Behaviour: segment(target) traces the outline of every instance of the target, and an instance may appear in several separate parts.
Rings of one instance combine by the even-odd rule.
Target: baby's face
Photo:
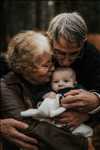
[[[64,70],[63,71],[61,70],[62,71],[58,70],[60,71],[55,71],[52,78],[52,84],[51,85],[53,90],[57,92],[61,89],[67,88],[71,88],[75,86],[74,85],[76,82],[73,76],[72,77],[72,73],[68,71]]]

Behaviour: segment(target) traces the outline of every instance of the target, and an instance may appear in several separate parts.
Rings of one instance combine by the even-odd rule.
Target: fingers
[[[34,138],[29,137],[25,135],[24,134],[19,132],[16,130],[14,130],[13,133],[12,137],[13,135],[13,137],[22,141],[27,142],[34,144],[38,144],[37,140]]]
[[[74,95],[76,96],[70,95],[67,96],[62,98],[61,100],[61,104],[63,107],[63,104],[68,104],[73,103],[80,100],[80,95]]]
[[[75,128],[80,125],[78,124],[80,123],[78,123],[74,121],[69,121],[67,122],[66,123],[67,127],[71,129],[71,128]],[[63,123],[64,125],[64,122]]]
[[[28,126],[29,125],[23,122],[19,121],[18,121],[14,119],[11,119],[11,124],[14,125],[12,126],[17,128],[20,129],[27,128]]]
[[[98,101],[96,100],[98,100],[94,94],[93,96],[93,93],[87,91],[82,89],[78,89],[80,90],[70,90],[72,91],[68,92],[68,95],[66,92],[65,96],[61,99],[61,106],[65,107],[66,109],[70,109],[70,108],[79,110],[81,113],[81,111],[86,112],[88,112],[94,109],[98,106]]]
[[[23,141],[21,141],[18,139],[11,138],[9,139],[13,142],[17,144],[15,145],[19,145],[18,146],[28,150],[38,150],[38,147],[35,145],[27,143]]]
[[[63,118],[59,118],[58,123],[63,124],[67,124],[65,125],[69,128],[74,128],[78,126],[79,124],[79,122],[77,122],[77,119],[68,117],[69,118],[65,117]],[[56,122],[57,122],[57,121],[56,120]]]
[[[76,90],[71,90],[68,92],[64,94],[64,96],[73,95],[73,96],[78,94],[82,91],[84,90],[82,89],[74,89]]]
[[[60,123],[65,124],[66,122],[66,124],[71,121],[72,120],[70,120],[67,118],[60,118],[59,121]]]
[[[87,98],[84,90],[80,89],[81,90],[71,90],[71,92],[68,92],[72,94],[70,96],[69,94],[61,99],[61,106],[65,107],[67,109],[73,108],[71,109],[75,108],[73,109],[79,109],[77,110],[82,109],[87,105],[86,97]]]
[[[60,115],[60,116],[55,118],[56,122],[58,121],[59,122],[63,123],[67,123],[73,120],[73,113],[71,112],[66,112]]]
[[[28,150],[38,150],[37,144],[38,146],[38,141],[34,138],[29,137],[25,135],[24,134],[19,132],[14,128],[12,130],[12,136],[10,136],[10,140],[15,143],[20,147],[24,148]],[[16,127],[21,127],[19,126],[21,122],[17,124],[18,126]]]
[[[76,101],[71,103],[65,104],[63,104],[61,105],[67,109],[73,109],[73,108],[77,110],[84,110],[84,107],[85,105],[83,101]]]
[[[12,130],[13,135],[12,136],[19,139],[20,140],[21,140],[35,144],[37,144],[37,140],[34,138],[29,137],[25,135],[22,133],[18,132],[15,128],[18,128],[16,129],[20,128],[19,129],[23,128],[21,129],[29,127],[28,126],[28,125],[20,121],[14,120],[13,121],[13,127],[16,127],[12,129]]]
[[[38,145],[38,141],[34,138],[28,137],[29,136],[22,134],[24,133],[22,133],[17,130],[19,129],[23,128],[21,129],[28,127],[28,125],[20,121],[18,121],[14,119],[7,119],[3,121],[4,123],[4,131],[5,131],[3,135],[4,135],[4,137],[13,142],[16,144],[17,144],[17,146],[24,148],[28,150],[37,150],[37,146],[35,145]]]

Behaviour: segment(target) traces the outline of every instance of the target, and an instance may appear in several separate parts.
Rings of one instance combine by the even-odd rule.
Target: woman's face
[[[48,82],[49,81],[51,76],[54,69],[54,67],[52,61],[52,55],[46,52],[45,52],[42,54],[38,55],[34,57],[33,58],[33,65],[30,70],[31,71],[27,71],[27,75],[26,73],[25,78],[31,82],[31,83],[36,84],[41,84],[45,82]]]

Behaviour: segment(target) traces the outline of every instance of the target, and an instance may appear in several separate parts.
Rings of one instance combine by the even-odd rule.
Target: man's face
[[[78,56],[80,52],[80,48],[81,50],[82,46],[77,46],[77,44],[75,43],[73,43],[64,39],[62,36],[59,40],[60,41],[53,41],[53,45],[54,53],[56,59],[60,66],[68,67],[69,66],[73,63]]]

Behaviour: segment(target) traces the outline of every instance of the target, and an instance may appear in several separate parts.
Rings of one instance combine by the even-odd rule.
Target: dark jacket
[[[10,69],[5,59],[4,55],[0,54],[0,78],[1,78],[5,75],[10,71]]]
[[[82,47],[79,57],[76,60],[72,65],[72,66],[75,70],[77,75],[78,84],[79,83],[85,88],[88,90],[95,90],[100,93],[100,52],[92,45],[86,42],[84,45],[83,49]]]
[[[5,77],[1,79],[0,83],[1,87],[0,91],[1,95],[0,102],[0,118],[15,117],[13,118],[21,119],[20,114],[20,112],[29,108],[31,108],[35,107],[37,102],[41,100],[41,98],[45,93],[49,91],[49,86],[48,84],[36,86],[34,86],[29,83],[19,75],[14,73],[15,72],[9,72]]]
[[[95,48],[94,46],[87,42],[83,45],[85,46],[82,48],[79,56],[76,60],[72,65],[72,68],[76,71],[77,77],[78,84],[79,82],[85,89],[89,90],[93,90],[99,93],[100,93],[100,51]],[[96,124],[100,124],[100,110],[99,112],[93,115],[91,115],[90,120],[88,122],[90,125],[92,122],[92,126],[95,126]]]

